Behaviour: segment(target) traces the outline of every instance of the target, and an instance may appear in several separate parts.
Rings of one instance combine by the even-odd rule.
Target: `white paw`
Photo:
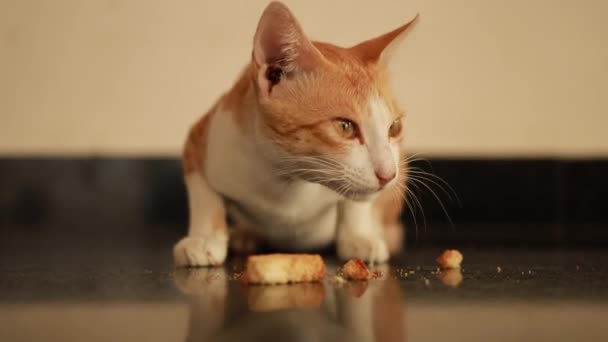
[[[176,267],[191,266],[217,266],[222,264],[226,258],[228,246],[228,242],[225,236],[216,237],[212,236],[204,238],[196,237],[185,237],[174,246],[174,259]]]
[[[372,263],[383,263],[389,260],[389,254],[386,242],[381,237],[357,235],[352,233],[348,234],[345,234],[337,240],[337,253],[339,258],[346,260],[355,258]]]

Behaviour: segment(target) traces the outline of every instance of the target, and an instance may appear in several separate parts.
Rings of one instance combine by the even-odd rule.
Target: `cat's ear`
[[[323,56],[306,36],[297,20],[291,12],[284,4],[274,1],[269,4],[264,11],[259,21],[254,40],[252,59],[258,73],[258,86],[271,90],[272,86],[280,82],[281,78],[298,71],[313,69],[323,61]]]
[[[350,51],[367,63],[379,63],[388,64],[392,55],[400,43],[415,25],[418,21],[419,15],[417,14],[414,18],[405,24],[389,32],[351,47]]]

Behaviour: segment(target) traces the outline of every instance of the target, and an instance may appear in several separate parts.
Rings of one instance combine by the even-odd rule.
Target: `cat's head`
[[[304,33],[298,22],[286,6],[278,2],[272,2],[265,10],[259,22],[255,36],[251,63],[261,119],[257,126],[258,133],[281,151],[276,156],[279,174],[294,176],[323,184],[353,199],[363,199],[385,187],[394,185],[396,177],[400,171],[400,143],[403,137],[403,114],[398,107],[389,87],[386,67],[391,53],[417,18],[388,33],[349,48],[343,48],[328,44],[311,41]]]

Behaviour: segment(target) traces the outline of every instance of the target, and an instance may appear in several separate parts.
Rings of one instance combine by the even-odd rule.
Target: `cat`
[[[174,246],[175,266],[200,266],[221,265],[225,260],[231,238],[236,249],[250,242],[240,240],[243,236],[254,237],[286,251],[308,251],[335,245],[338,257],[342,259],[358,258],[370,262],[385,262],[400,249],[403,233],[400,217],[407,174],[403,150],[403,115],[389,85],[388,68],[391,54],[417,21],[418,16],[395,30],[348,48],[310,40],[291,11],[281,2],[271,2],[262,13],[254,36],[251,60],[236,83],[191,127],[183,149],[183,165],[189,205],[189,234]]]

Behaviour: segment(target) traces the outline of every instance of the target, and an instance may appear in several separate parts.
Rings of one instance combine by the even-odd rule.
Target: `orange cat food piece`
[[[436,260],[439,265],[444,269],[459,269],[463,259],[463,255],[459,251],[454,249],[455,250],[445,250],[442,255],[439,256]]]
[[[343,276],[347,279],[352,280],[367,280],[371,278],[372,274],[367,267],[364,262],[358,259],[351,259],[343,266],[342,271]]]
[[[247,260],[245,273],[242,278],[243,281],[253,284],[280,284],[306,282],[314,282],[321,281],[325,275],[326,271],[326,267],[324,262],[320,255],[304,254],[269,254],[265,255],[257,255],[249,256]]]

